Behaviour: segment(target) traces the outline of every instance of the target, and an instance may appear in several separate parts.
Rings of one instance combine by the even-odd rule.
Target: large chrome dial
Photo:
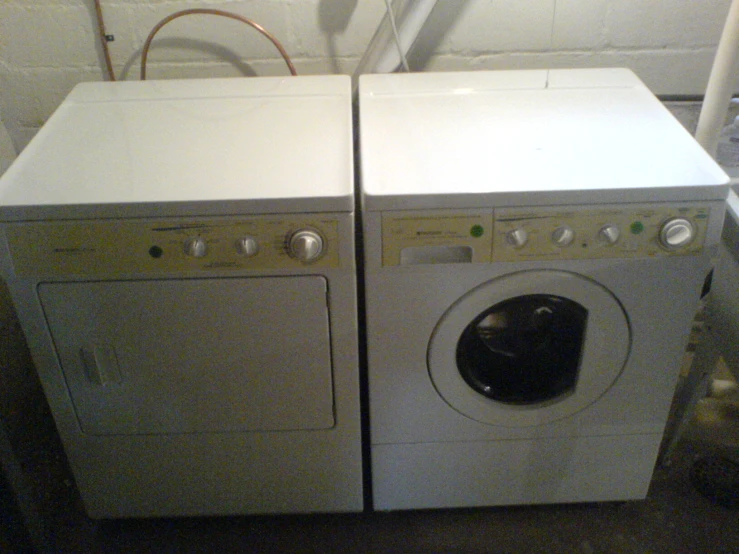
[[[289,255],[293,258],[306,263],[314,261],[322,255],[324,250],[324,241],[320,234],[316,231],[309,229],[302,229],[292,234],[288,241],[287,249]]]
[[[186,240],[184,244],[184,251],[186,255],[193,257],[199,258],[204,257],[207,253],[207,244],[205,240],[201,237],[191,237]]]
[[[659,238],[660,242],[665,248],[672,249],[680,248],[691,243],[695,236],[695,230],[693,225],[687,218],[678,217],[669,220],[664,223],[661,228]]]

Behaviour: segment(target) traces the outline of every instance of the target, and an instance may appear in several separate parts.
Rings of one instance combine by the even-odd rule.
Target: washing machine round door
[[[489,424],[508,426],[530,426],[548,423],[576,413],[596,401],[611,387],[622,371],[630,350],[631,335],[627,317],[615,296],[605,288],[592,280],[569,272],[539,270],[514,273],[488,282],[467,293],[448,309],[436,326],[429,345],[428,364],[431,378],[438,392],[451,407],[472,419]]]

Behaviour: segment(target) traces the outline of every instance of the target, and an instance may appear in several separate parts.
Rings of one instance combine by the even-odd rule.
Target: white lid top
[[[0,213],[5,220],[22,218],[168,215],[353,210],[353,154],[351,124],[351,89],[349,76],[254,78],[98,83],[78,84],[0,182]]]
[[[723,199],[726,195],[727,176],[630,70],[621,69],[589,69],[370,75],[360,77],[360,116],[363,204],[365,210],[479,206],[488,201],[501,205],[516,205],[673,200]]]

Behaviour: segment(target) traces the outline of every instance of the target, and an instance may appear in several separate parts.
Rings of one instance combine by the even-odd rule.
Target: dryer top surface
[[[350,79],[345,76],[252,78],[101,83],[84,83],[76,87],[0,181],[0,213],[3,219],[54,217],[55,211],[108,215],[112,206],[134,216],[148,216],[155,205],[158,215],[166,215],[168,210],[218,213],[281,212],[352,210],[353,183]]]
[[[364,205],[367,209],[457,207],[480,206],[486,194],[497,205],[515,205],[525,195],[527,205],[543,204],[722,199],[727,195],[727,176],[670,113],[633,73],[624,69],[587,69],[372,75],[360,77],[360,122]]]

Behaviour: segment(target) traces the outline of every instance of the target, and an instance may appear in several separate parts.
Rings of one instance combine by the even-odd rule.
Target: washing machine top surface
[[[80,84],[74,89],[0,181],[0,217],[5,220],[75,217],[197,215],[247,213],[281,213],[353,210],[353,153],[351,123],[351,88],[348,76],[316,76],[308,77],[183,80]]]
[[[368,75],[360,77],[360,117],[363,205],[368,210],[482,206],[487,198],[496,205],[539,205],[723,199],[728,194],[727,176],[638,78],[628,69],[586,69]]]

